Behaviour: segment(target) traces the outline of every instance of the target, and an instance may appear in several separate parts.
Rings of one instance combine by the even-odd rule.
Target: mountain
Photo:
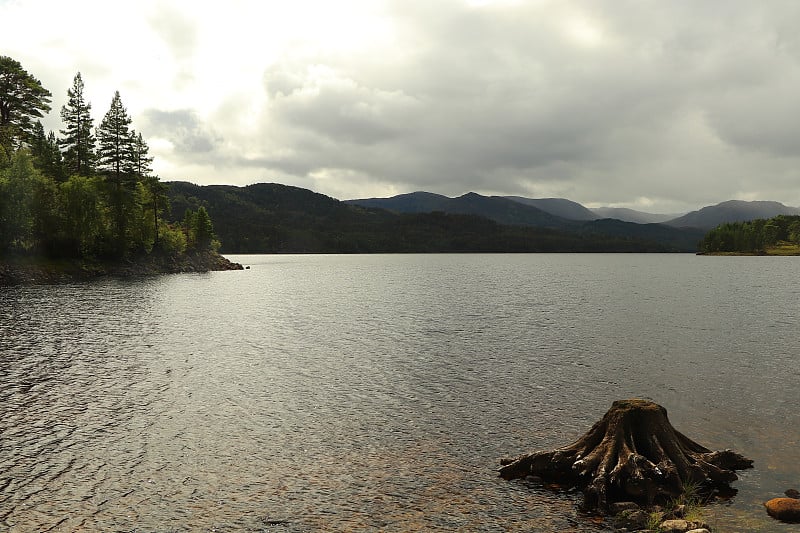
[[[573,220],[593,220],[603,217],[598,217],[595,213],[577,202],[561,198],[545,198],[537,199],[515,196],[505,196],[503,197],[527,205],[535,207],[553,215],[566,219]]]
[[[437,209],[427,213],[406,213],[348,203],[301,188],[265,183],[240,187],[220,185],[200,186],[185,182],[167,183],[172,208],[171,221],[181,221],[186,210],[204,206],[213,220],[215,232],[222,242],[222,253],[349,253],[538,252],[667,252],[696,250],[695,230],[685,230],[657,225],[640,225],[618,221],[568,221],[527,205],[500,197],[486,197],[472,193],[453,199],[417,192],[403,199],[411,204],[429,202]]]
[[[441,195],[422,191],[418,191],[387,198],[374,198],[350,200],[345,200],[344,203],[366,207],[385,209],[401,213],[427,213],[437,211],[444,211],[443,207],[451,198]]]
[[[787,206],[781,203],[772,201],[752,201],[730,200],[713,206],[709,206],[668,221],[664,224],[675,227],[693,227],[709,230],[723,223],[745,221],[757,219],[768,219],[780,215],[800,215],[800,209]]]
[[[559,229],[566,229],[574,226],[570,221],[551,214],[539,208],[499,196],[485,196],[471,192],[454,198],[423,192],[416,192],[383,199],[377,198],[348,200],[344,203],[366,207],[385,209],[401,213],[427,213],[439,211],[450,214],[470,214],[490,219],[500,224],[532,226]]]
[[[696,251],[706,232],[705,230],[698,228],[678,228],[656,223],[641,224],[613,219],[601,219],[583,223],[581,231],[585,234],[593,234],[632,239],[638,239],[667,244],[676,250],[687,251]]]
[[[641,224],[656,223],[662,223],[681,216],[680,214],[657,214],[639,211],[626,208],[601,207],[590,209],[600,218],[608,218],[637,223]]]

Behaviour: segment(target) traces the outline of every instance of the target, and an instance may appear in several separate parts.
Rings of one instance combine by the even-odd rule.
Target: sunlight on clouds
[[[96,126],[108,109],[114,91],[118,89],[135,127],[147,138],[162,178],[249,183],[267,178],[319,189],[335,196],[384,195],[428,188],[452,195],[474,190],[542,197],[555,196],[627,207],[678,210],[690,189],[695,198],[756,197],[755,190],[779,191],[788,204],[797,198],[797,131],[792,96],[800,75],[792,40],[776,50],[775,35],[791,35],[792,9],[757,4],[709,18],[713,9],[694,2],[660,5],[655,13],[650,4],[556,0],[291,0],[232,0],[222,3],[175,0],[106,1],[0,0],[0,53],[17,59],[53,93],[52,112],[42,121],[46,129],[62,129],[59,112],[76,72],[81,71]]]
[[[476,8],[493,7],[511,6],[518,5],[522,4],[522,0],[466,0],[466,4],[470,7]]]
[[[603,32],[599,26],[586,18],[581,16],[572,16],[567,18],[563,25],[563,29],[564,33],[570,41],[577,45],[588,48],[596,47],[604,43],[604,38]]]
[[[377,197],[386,197],[408,192],[407,188],[399,187],[395,184],[378,181],[375,181],[375,177],[360,171],[342,168],[320,168],[309,173],[308,177],[311,181],[310,187],[315,191],[339,199],[354,199],[353,191],[358,189],[360,198]]]

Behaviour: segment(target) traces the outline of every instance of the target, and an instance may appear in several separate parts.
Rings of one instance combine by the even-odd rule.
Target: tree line
[[[767,248],[776,246],[782,241],[800,245],[800,216],[779,215],[770,219],[759,219],[742,222],[725,223],[713,229],[706,234],[700,246],[701,251],[712,253],[717,252],[745,252],[754,253],[763,252]]]
[[[141,134],[132,128],[132,121],[117,90],[113,96],[109,109],[97,127],[93,125],[90,103],[85,99],[82,75],[77,73],[67,94],[67,103],[59,110],[63,126],[58,137],[52,130],[46,133],[40,119],[50,111],[52,94],[16,60],[0,55],[0,257],[12,255],[41,255],[53,258],[119,260],[156,252],[175,255],[189,251],[219,248],[211,220],[203,207],[188,211],[181,222],[167,224],[165,220],[170,208],[166,186],[153,171],[147,143]]]

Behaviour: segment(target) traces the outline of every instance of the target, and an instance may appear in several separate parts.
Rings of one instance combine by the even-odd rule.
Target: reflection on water
[[[644,395],[666,406],[675,427],[711,448],[731,447],[756,461],[756,469],[742,473],[736,499],[710,508],[709,521],[717,531],[785,531],[765,515],[760,503],[800,484],[800,451],[796,385],[800,377],[796,265],[792,259],[617,255],[433,255],[425,256],[241,256],[233,259],[253,267],[245,271],[52,286],[0,288],[0,531],[174,531],[458,530],[597,531],[590,517],[578,514],[575,494],[558,494],[520,482],[504,482],[495,473],[498,457],[565,444],[586,430],[616,399]]]

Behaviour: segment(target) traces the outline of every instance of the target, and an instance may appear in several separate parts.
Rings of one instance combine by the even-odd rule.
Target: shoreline
[[[39,257],[13,257],[0,259],[0,286],[39,284],[52,284],[91,280],[103,277],[113,277],[124,278],[181,273],[198,273],[214,271],[243,270],[243,265],[233,262],[216,252],[206,251],[175,256],[167,256],[155,254],[146,255],[123,261],[52,260]]]

